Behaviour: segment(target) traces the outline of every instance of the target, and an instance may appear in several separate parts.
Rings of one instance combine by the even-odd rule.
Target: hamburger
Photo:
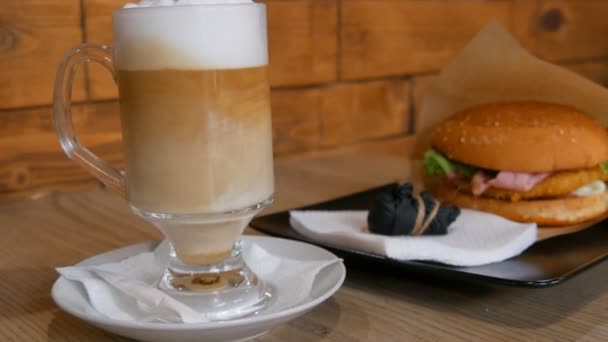
[[[535,222],[542,226],[563,226],[591,221],[604,215],[608,210],[608,195],[605,182],[608,178],[608,132],[597,120],[575,108],[563,105],[537,102],[512,102],[480,105],[457,113],[441,122],[431,133],[431,147],[424,155],[425,183],[428,190],[441,201],[461,207],[494,213],[512,220],[522,222]]]

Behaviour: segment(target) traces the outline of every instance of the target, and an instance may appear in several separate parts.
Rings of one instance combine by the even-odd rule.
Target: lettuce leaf
[[[462,175],[468,178],[472,178],[479,168],[453,161],[449,159],[439,152],[433,149],[429,149],[425,154],[423,163],[426,174],[432,176],[445,175],[453,173]],[[607,166],[606,164],[608,171],[608,163]]]
[[[423,164],[425,171],[428,174],[426,175],[435,176],[447,174],[454,172],[454,170],[450,161],[440,153],[433,149],[431,149],[425,152]]]
[[[600,169],[604,174],[608,174],[608,161],[606,161],[604,162],[599,165]]]

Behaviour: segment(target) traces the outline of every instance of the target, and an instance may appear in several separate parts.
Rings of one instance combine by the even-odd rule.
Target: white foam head
[[[124,8],[145,7],[173,6],[191,5],[214,4],[224,4],[247,3],[252,3],[252,0],[142,0],[138,3],[127,3]]]
[[[189,70],[206,69],[231,69],[262,66],[268,64],[268,58],[265,5],[237,0],[233,0],[231,4],[216,0],[211,4],[204,0],[144,0],[140,4],[115,11],[113,15],[114,47],[117,68],[124,70],[148,70],[171,69]]]

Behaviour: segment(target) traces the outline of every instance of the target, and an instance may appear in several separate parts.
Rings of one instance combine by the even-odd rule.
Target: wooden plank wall
[[[608,1],[597,0],[267,0],[268,10],[275,153],[279,157],[326,153],[375,153],[407,155],[411,147],[415,114],[426,87],[441,68],[490,20],[496,20],[504,25],[530,50],[543,58],[561,64],[603,84],[608,84]],[[0,9],[0,198],[11,198],[24,194],[37,195],[53,189],[68,189],[91,183],[91,178],[63,156],[56,141],[51,119],[52,86],[57,64],[68,49],[81,42],[111,43],[111,12],[123,4],[124,0],[16,0],[2,2]],[[74,88],[76,127],[84,144],[119,167],[122,163],[116,90],[111,78],[97,66],[89,66],[78,75]]]

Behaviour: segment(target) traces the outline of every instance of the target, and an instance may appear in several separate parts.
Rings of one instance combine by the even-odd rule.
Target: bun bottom
[[[548,227],[554,227],[571,225],[591,221],[605,214],[608,210],[608,193],[585,197],[571,197],[541,200],[525,200],[514,202],[474,196],[460,191],[444,182],[427,182],[426,187],[437,199],[444,203],[466,208],[493,213],[518,222],[536,222],[539,226]]]

